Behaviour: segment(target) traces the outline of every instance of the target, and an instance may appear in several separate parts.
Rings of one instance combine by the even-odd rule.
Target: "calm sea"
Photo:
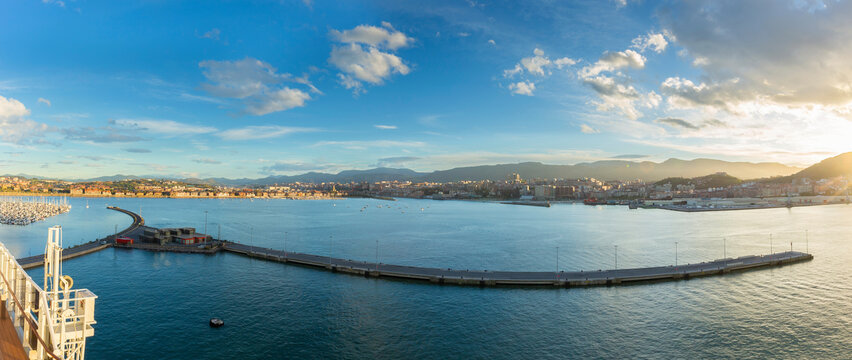
[[[618,268],[664,265],[722,258],[725,246],[730,257],[792,249],[814,253],[814,261],[778,268],[687,281],[582,289],[456,287],[372,279],[249,259],[229,254],[207,256],[110,249],[64,262],[64,272],[74,278],[75,287],[88,288],[98,295],[96,334],[87,344],[87,359],[450,358],[847,358],[852,358],[852,206],[838,205],[805,208],[693,213],[562,204],[547,208],[468,202],[419,200],[386,201],[357,199],[323,201],[155,199],[90,199],[74,198],[72,212],[24,227],[0,225],[0,240],[18,256],[43,253],[48,225],[62,224],[66,247],[127,227],[130,217],[104,208],[113,204],[142,214],[149,226],[192,226],[205,231],[215,236],[230,240],[288,250],[374,261],[377,249],[380,262],[423,266],[499,270],[557,270],[576,270],[612,269],[618,244]],[[225,319],[226,326],[212,330],[206,323],[213,316]],[[41,268],[29,273],[41,283]]]

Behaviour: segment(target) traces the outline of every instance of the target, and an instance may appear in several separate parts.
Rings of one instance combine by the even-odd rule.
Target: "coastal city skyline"
[[[82,179],[115,174],[187,177],[259,177],[382,167],[405,168],[426,172],[464,166],[536,161],[548,164],[570,164],[611,159],[659,162],[670,158],[782,163],[802,168],[848,150],[845,137],[852,132],[850,92],[844,81],[850,74],[844,60],[851,52],[848,2],[795,1],[772,7],[742,2],[655,2],[615,1],[544,4],[539,3],[435,2],[426,7],[412,2],[333,3],[304,1],[244,4],[227,3],[201,8],[185,3],[50,1],[7,2],[0,15],[0,173]],[[761,24],[761,32],[747,29],[751,23]]]

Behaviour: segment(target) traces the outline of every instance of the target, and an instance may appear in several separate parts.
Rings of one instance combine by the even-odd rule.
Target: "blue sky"
[[[320,1],[146,1],[20,0],[0,4],[0,173],[82,178],[112,174],[218,177],[250,177],[388,166],[427,171],[470,165],[534,161],[561,165],[608,159],[660,160],[705,157],[742,161],[773,161],[801,166],[847,150],[852,130],[852,78],[849,16],[852,12],[847,2],[797,1],[766,3],[731,1],[590,1],[578,2],[410,1],[342,2]]]

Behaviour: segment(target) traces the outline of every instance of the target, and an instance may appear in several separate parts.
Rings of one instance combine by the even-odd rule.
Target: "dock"
[[[109,206],[106,208],[127,214],[133,219],[133,223],[127,228],[117,233],[106,238],[94,240],[89,242],[64,249],[62,255],[62,261],[69,259],[99,251],[114,245],[113,240],[117,237],[125,236],[129,234],[133,233],[144,226],[144,219],[139,215],[129,211],[115,207]],[[42,254],[18,259],[18,262],[24,270],[26,270],[44,265],[44,255]]]
[[[579,287],[616,285],[632,283],[687,279],[761,268],[774,267],[810,260],[814,257],[805,253],[790,251],[761,256],[747,256],[685,265],[609,270],[564,272],[540,272],[467,270],[406,266],[360,261],[308,254],[288,252],[252,246],[231,242],[225,242],[223,250],[233,253],[274,262],[289,263],[325,269],[331,271],[365,276],[426,281],[430,283],[483,286],[534,286]]]
[[[617,285],[650,282],[680,280],[781,266],[812,260],[814,255],[793,251],[780,252],[767,255],[752,255],[684,265],[589,271],[496,271],[406,266],[363,261],[279,250],[248,245],[230,241],[214,241],[203,246],[193,245],[164,245],[141,243],[126,245],[116,245],[111,239],[120,236],[132,236],[147,228],[142,217],[130,211],[114,207],[108,208],[128,214],[134,220],[130,227],[104,240],[95,241],[71,248],[63,252],[63,259],[84,255],[109,247],[169,252],[213,254],[223,251],[262,260],[322,269],[334,272],[369,277],[421,281],[437,284],[484,286],[544,286],[561,288]],[[40,266],[43,262],[43,255],[18,260],[25,269]]]

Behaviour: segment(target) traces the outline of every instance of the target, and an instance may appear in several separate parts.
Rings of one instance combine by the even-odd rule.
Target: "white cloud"
[[[577,75],[583,78],[595,76],[603,72],[611,72],[619,69],[628,67],[636,69],[640,69],[644,68],[646,58],[634,50],[628,49],[627,50],[615,52],[605,52],[597,62],[591,65],[582,68]]]
[[[670,107],[680,109],[686,109],[698,107],[707,107],[711,110],[715,108],[732,112],[736,112],[735,107],[740,103],[741,99],[755,96],[750,89],[742,87],[739,79],[732,79],[724,82],[712,84],[702,83],[696,84],[689,80],[678,77],[670,77],[663,82],[660,87],[662,93],[668,96],[667,100]]]
[[[576,64],[577,62],[576,60],[566,57],[562,57],[564,58],[560,58],[553,61],[553,64],[557,66],[558,69],[561,69],[566,66],[571,66]]]
[[[659,33],[649,33],[644,36],[640,36],[632,40],[632,47],[637,49],[641,52],[645,52],[648,48],[658,53],[662,53],[667,48],[668,42],[663,34]]]
[[[285,86],[284,88],[271,92],[266,93],[255,101],[249,103],[246,108],[249,113],[256,115],[263,115],[274,112],[282,111],[298,107],[303,107],[306,101],[311,99],[310,95],[305,92],[298,89],[293,89]]]
[[[491,39],[489,39],[488,41],[488,45],[489,44],[493,46],[496,46],[496,44],[495,40]]]
[[[260,60],[248,57],[241,60],[233,61],[223,61],[207,60],[199,63],[199,67],[204,69],[203,73],[209,82],[202,84],[202,88],[216,96],[241,99],[258,94],[267,89],[269,85],[278,83],[283,79],[276,73],[276,69],[269,64]]]
[[[581,124],[580,128],[582,133],[589,134],[595,134],[600,132],[600,131],[586,124]]]
[[[599,111],[609,111],[613,109],[619,109],[624,115],[633,120],[637,119],[643,115],[637,110],[634,102],[642,97],[639,92],[631,85],[625,85],[613,78],[602,75],[597,76],[582,78],[583,83],[590,87],[597,92],[602,101],[597,102],[593,102]]]
[[[239,141],[246,140],[252,140],[274,138],[295,133],[319,131],[318,129],[294,127],[272,126],[250,126],[246,127],[226,130],[215,135],[225,140]]]
[[[609,111],[616,109],[631,120],[639,119],[643,114],[637,109],[637,105],[652,108],[658,107],[662,99],[659,95],[652,91],[646,95],[642,95],[631,83],[630,77],[618,70],[627,68],[638,69],[644,68],[647,59],[637,51],[629,49],[623,51],[605,52],[595,63],[585,66],[576,73],[583,83],[593,89],[599,97],[601,101],[592,101],[599,111]],[[641,37],[634,39],[634,48],[638,41],[646,41],[640,44],[646,48],[650,46],[666,46],[657,42],[656,37],[647,37],[653,40]]]
[[[764,101],[796,107],[817,104],[831,106],[845,106],[852,101],[852,70],[847,59],[852,58],[852,21],[852,2],[796,1],[771,5],[745,1],[723,2],[700,0],[677,4],[661,16],[661,21],[677,39],[678,45],[683,46],[693,58],[693,65],[703,71],[702,81],[716,93],[713,97],[725,100],[724,109],[741,102]],[[760,24],[760,31],[755,31],[754,24]],[[729,84],[733,79],[738,79],[737,83]]]
[[[375,128],[385,130],[390,130],[397,129],[397,126],[393,125],[384,125],[378,124],[380,125],[374,125]]]
[[[504,77],[512,77],[521,74],[525,71],[531,74],[539,76],[550,75],[549,68],[556,66],[559,69],[565,66],[575,65],[576,61],[567,57],[560,58],[554,61],[545,56],[544,51],[536,47],[533,51],[534,56],[522,58],[519,63],[511,69],[504,71]]]
[[[40,136],[49,129],[46,124],[38,123],[27,118],[30,114],[30,110],[25,107],[23,103],[15,99],[0,96],[0,141],[16,144],[30,143],[34,142],[34,138]]]
[[[338,146],[353,150],[364,150],[368,148],[381,148],[398,147],[402,148],[409,147],[423,147],[427,145],[426,143],[418,141],[404,141],[382,140],[376,140],[372,141],[322,141],[315,144],[312,146]]]
[[[378,48],[393,50],[408,46],[415,40],[407,36],[401,32],[396,30],[387,22],[382,22],[383,27],[378,27],[366,25],[360,25],[352,29],[343,31],[331,30],[330,34],[337,42],[355,44],[353,43],[363,44]]]
[[[415,40],[396,30],[388,22],[382,22],[383,27],[360,25],[353,29],[341,31],[331,30],[331,37],[342,44],[332,46],[332,50],[328,61],[342,72],[338,74],[339,81],[343,86],[357,94],[364,91],[363,82],[375,85],[380,85],[393,74],[407,75],[411,70],[400,57],[390,52],[409,45]]]
[[[134,131],[139,130],[159,134],[175,136],[192,135],[211,133],[219,130],[214,127],[187,124],[169,120],[140,119],[118,119],[111,122],[116,125],[129,128]]]
[[[362,81],[370,83],[374,85],[380,85],[394,73],[405,75],[410,72],[409,67],[396,55],[384,52],[374,47],[370,47],[365,50],[361,45],[355,44],[350,44],[339,46],[333,46],[329,61],[333,65],[342,71],[345,77],[344,86],[350,89],[360,87]]]
[[[298,89],[280,85],[283,81],[305,85],[310,92],[321,93],[308,80],[306,76],[300,77],[295,77],[287,73],[278,74],[276,69],[269,64],[260,60],[248,57],[242,60],[232,61],[223,61],[207,60],[199,63],[208,82],[201,85],[202,89],[218,97],[243,99],[247,112],[254,115],[262,115],[304,106],[306,101],[312,99],[308,92]]]
[[[215,40],[219,40],[221,32],[218,28],[214,28],[209,31],[205,32],[204,34],[199,37],[201,38],[205,38]]]
[[[513,77],[516,75],[521,74],[523,73],[523,69],[521,65],[522,64],[516,64],[512,69],[508,69],[503,72],[504,77],[508,78]]]
[[[520,75],[523,80],[511,83],[508,86],[512,93],[521,95],[532,96],[536,86],[535,82],[521,75],[528,74],[532,75],[538,78],[542,78],[552,74],[551,69],[555,67],[558,69],[576,64],[576,60],[566,57],[560,58],[553,61],[545,55],[544,51],[538,48],[534,48],[533,52],[533,56],[522,58],[513,68],[502,71],[505,78],[513,78]]]
[[[47,99],[39,97],[37,100],[39,103],[43,103],[49,107],[53,106],[52,105],[51,102]]]
[[[278,173],[294,173],[310,171],[325,171],[341,167],[339,164],[315,163],[308,163],[296,161],[278,161],[271,165],[262,167],[260,171],[267,174]]]
[[[512,93],[521,95],[532,96],[535,89],[535,84],[531,82],[527,81],[520,81],[522,82],[513,83],[509,85],[509,89],[512,90]]]
[[[64,1],[60,0],[42,0],[42,3],[47,4],[54,4],[60,7],[65,8],[66,5]]]

